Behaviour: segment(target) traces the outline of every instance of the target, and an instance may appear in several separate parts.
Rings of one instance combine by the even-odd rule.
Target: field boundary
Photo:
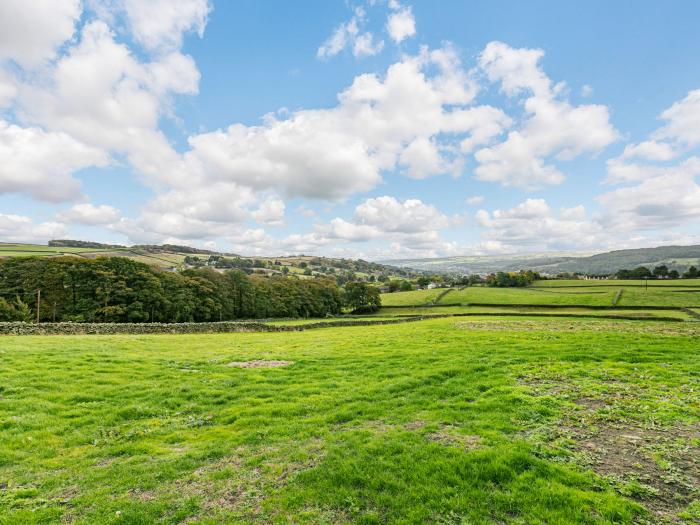
[[[455,290],[455,288],[449,288],[444,290],[439,294],[438,294],[434,300],[426,304],[430,304],[437,305],[442,299],[444,297]]]
[[[372,320],[322,321],[300,325],[275,325],[260,321],[184,323],[72,323],[68,322],[48,323],[0,322],[0,335],[130,335],[153,334],[193,334],[216,333],[261,332],[289,332],[332,327],[381,325],[388,324],[395,324],[418,321],[436,317],[448,317],[450,314],[435,314],[428,316],[414,316],[391,319]]]
[[[520,303],[482,303],[472,302],[470,303],[450,303],[430,305],[423,304],[413,305],[386,305],[385,308],[422,308],[445,307],[503,307],[542,308],[560,309],[574,308],[600,310],[667,310],[672,311],[684,308],[700,308],[700,306],[691,306],[685,307],[662,305],[643,305],[639,306],[629,305],[618,306],[606,305],[564,304],[542,304]]]
[[[168,324],[162,323],[46,323],[0,322],[0,335],[136,335],[159,334],[203,334],[226,333],[275,332],[297,332],[316,329],[398,324],[444,318],[465,317],[525,317],[603,319],[642,321],[687,322],[683,319],[650,315],[645,317],[626,315],[598,315],[582,313],[487,312],[461,312],[407,316],[397,316],[393,319],[372,320],[322,321],[299,325],[274,325],[259,321],[251,322],[173,323]],[[700,314],[684,308],[678,309],[700,320]]]

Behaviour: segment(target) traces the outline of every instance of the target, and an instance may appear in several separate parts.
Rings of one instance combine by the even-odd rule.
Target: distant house
[[[434,289],[439,287],[438,283],[432,282],[428,284],[426,288],[429,289]]]

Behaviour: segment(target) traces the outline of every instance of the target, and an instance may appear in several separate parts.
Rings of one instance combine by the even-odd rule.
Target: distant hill
[[[521,254],[490,256],[464,256],[428,259],[407,259],[383,261],[387,264],[419,270],[444,273],[481,274],[502,271],[515,271],[523,269],[532,269],[544,274],[553,275],[566,272],[593,275],[605,275],[614,273],[621,269],[630,269],[640,266],[652,267],[663,264],[680,272],[687,270],[692,265],[700,267],[700,244],[690,246],[663,246],[659,247],[621,250],[595,254],[585,253],[555,253]]]
[[[322,276],[331,277],[341,282],[352,280],[365,280],[380,282],[393,278],[410,278],[422,272],[359,259],[343,259],[302,255],[275,257],[265,256],[248,257],[179,245],[140,245],[128,246],[105,244],[89,241],[61,239],[49,241],[47,245],[12,243],[0,243],[0,257],[44,257],[73,256],[83,258],[110,257],[124,257],[168,270],[180,270],[205,267],[221,271],[232,269],[239,269],[249,273],[265,275],[286,274],[295,275],[303,279]]]

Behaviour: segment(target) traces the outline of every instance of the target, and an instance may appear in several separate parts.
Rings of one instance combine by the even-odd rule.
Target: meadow
[[[405,307],[383,307],[376,315],[353,318],[364,321],[393,319],[407,315],[455,315],[400,324],[328,327],[298,332],[172,335],[34,336],[0,337],[0,524],[67,523],[86,524],[219,523],[516,525],[545,524],[690,525],[700,523],[700,367],[700,321],[682,309],[634,310],[632,306],[607,309],[559,306],[427,306],[401,299]],[[477,288],[451,291],[445,298],[474,290],[488,302],[516,303],[521,296],[566,297],[579,293]],[[303,327],[319,320],[273,321]],[[630,313],[639,320],[606,318]],[[428,294],[405,293],[422,302]]]

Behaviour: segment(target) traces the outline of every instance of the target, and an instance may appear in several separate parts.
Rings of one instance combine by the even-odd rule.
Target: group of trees
[[[644,266],[640,266],[631,270],[627,269],[621,269],[614,275],[619,279],[668,279],[689,278],[695,278],[700,277],[700,271],[694,266],[689,267],[689,269],[681,275],[677,270],[669,270],[666,265],[660,265],[655,267],[651,270]]]
[[[180,272],[167,272],[126,258],[116,257],[81,259],[73,257],[53,258],[8,258],[0,261],[0,320],[31,320],[37,309],[37,290],[41,290],[40,317],[42,321],[108,322],[197,322],[270,317],[318,317],[340,314],[345,304],[355,310],[371,309],[379,307],[378,291],[365,283],[360,287],[348,282],[346,293],[333,280],[325,278],[301,279],[279,275],[271,277],[250,276],[239,270],[217,271],[210,268],[190,269]]]
[[[524,287],[541,278],[539,273],[529,270],[522,270],[517,272],[496,272],[498,273],[488,275],[485,280],[486,285],[492,287]]]

